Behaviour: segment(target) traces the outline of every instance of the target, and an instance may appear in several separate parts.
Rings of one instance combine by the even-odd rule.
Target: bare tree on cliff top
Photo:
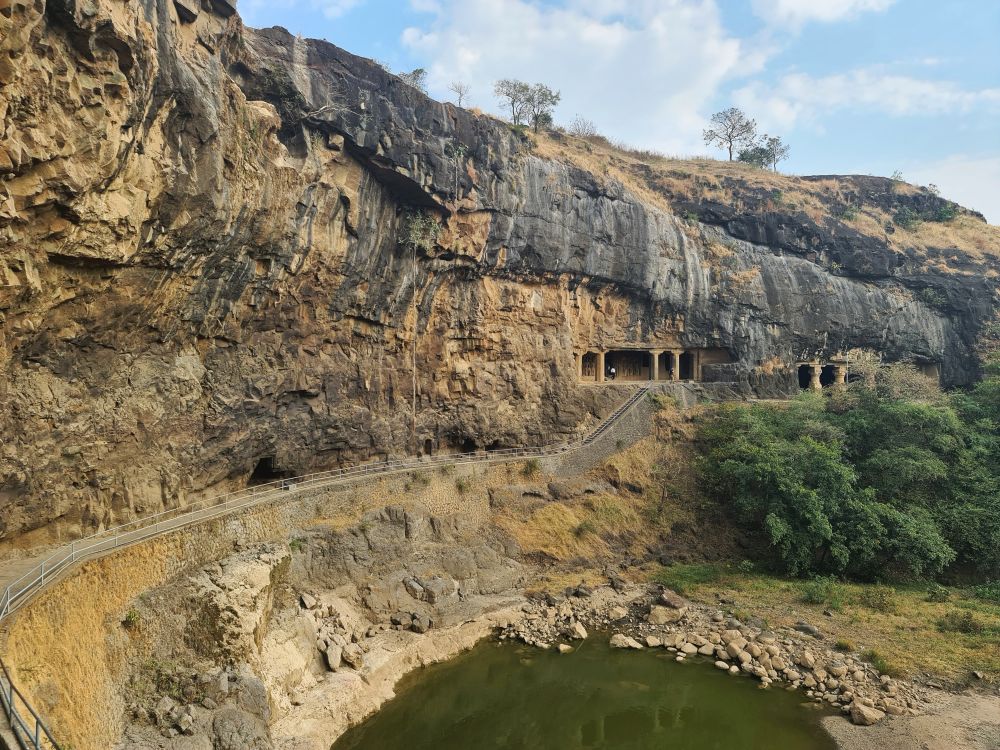
[[[456,94],[457,98],[457,106],[462,108],[464,99],[467,98],[471,90],[471,86],[469,84],[459,81],[455,81],[448,85],[449,90]]]
[[[703,131],[704,142],[708,145],[714,145],[728,150],[729,160],[733,161],[734,150],[742,146],[751,146],[756,140],[756,121],[749,118],[738,108],[732,107],[712,115],[713,127]]]

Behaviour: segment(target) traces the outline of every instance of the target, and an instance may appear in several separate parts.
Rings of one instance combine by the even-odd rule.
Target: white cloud
[[[563,94],[555,119],[567,124],[576,113],[594,121],[603,133],[642,146],[659,148],[671,153],[705,152],[701,139],[705,112],[724,81],[760,70],[768,51],[750,51],[724,30],[713,0],[567,0],[560,6],[541,5],[525,0],[439,0],[441,9],[424,28],[408,28],[403,34],[403,43],[426,65],[432,92],[448,100],[447,83],[458,79],[472,86],[471,104],[498,112],[492,86],[497,79],[512,78],[548,84]]]
[[[1000,88],[969,90],[949,81],[931,80],[887,74],[877,69],[858,69],[841,74],[819,77],[796,73],[784,76],[773,86],[766,86],[760,82],[754,82],[736,91],[734,97],[738,104],[757,114],[765,125],[789,129],[802,121],[817,122],[823,114],[842,109],[874,111],[892,116],[951,115],[967,113],[977,108],[1000,108]]]
[[[756,14],[770,24],[797,27],[809,22],[834,22],[853,18],[867,12],[885,12],[896,0],[753,0],[753,7]]]
[[[320,9],[327,18],[337,18],[342,16],[364,2],[364,0],[315,0],[314,4]]]
[[[920,184],[936,184],[941,190],[942,196],[955,201],[961,205],[982,212],[992,224],[1000,224],[1000,192],[996,189],[1000,182],[1000,156],[978,157],[960,154],[909,168],[904,173],[908,181]]]

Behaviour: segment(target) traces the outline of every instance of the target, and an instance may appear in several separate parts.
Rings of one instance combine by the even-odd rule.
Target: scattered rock
[[[795,630],[806,634],[818,639],[822,639],[823,635],[819,629],[808,623],[803,621],[799,621],[794,626]]]
[[[676,608],[660,605],[653,605],[647,618],[648,621],[651,625],[658,626],[677,622],[682,619],[688,609],[686,607]]]
[[[639,642],[632,638],[623,634],[614,634],[610,640],[610,645],[615,648],[637,649],[641,649],[644,647]]]
[[[354,669],[361,669],[364,664],[364,655],[363,651],[359,645],[352,643],[344,647],[342,651],[342,658],[344,662]]]
[[[306,593],[301,593],[300,598],[301,606],[307,610],[313,610],[318,606],[318,602],[316,598],[310,594]]]
[[[854,700],[850,705],[849,710],[850,719],[854,724],[866,726],[872,725],[882,720],[885,716],[884,712],[871,706],[867,706]]]

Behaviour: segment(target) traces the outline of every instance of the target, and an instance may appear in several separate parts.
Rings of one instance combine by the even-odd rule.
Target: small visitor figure
[[[612,366],[610,369],[609,373],[611,381],[616,379],[616,368]]]

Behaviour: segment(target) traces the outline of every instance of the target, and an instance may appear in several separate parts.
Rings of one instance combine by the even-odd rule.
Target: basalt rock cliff
[[[725,201],[668,187],[655,167],[633,169],[646,190],[539,150],[536,140],[495,119],[432,100],[373,63],[324,42],[243,27],[231,0],[0,0],[0,531],[3,540],[25,545],[100,527],[187,502],[202,493],[242,484],[255,472],[288,474],[396,454],[554,442],[572,437],[590,416],[603,413],[621,394],[577,384],[575,353],[630,345],[725,350],[729,363],[706,366],[704,379],[733,382],[746,394],[781,395],[797,389],[795,362],[862,347],[892,359],[938,364],[945,384],[967,383],[978,374],[977,341],[993,315],[996,235],[973,213],[958,209],[959,219],[983,227],[981,253],[932,239],[913,252],[881,225],[864,228],[836,215],[836,201],[912,216],[932,216],[953,206],[933,194],[877,178],[783,178],[791,188],[819,196],[819,215],[755,184],[753,176],[721,178]],[[830,182],[838,197],[822,204]]]

